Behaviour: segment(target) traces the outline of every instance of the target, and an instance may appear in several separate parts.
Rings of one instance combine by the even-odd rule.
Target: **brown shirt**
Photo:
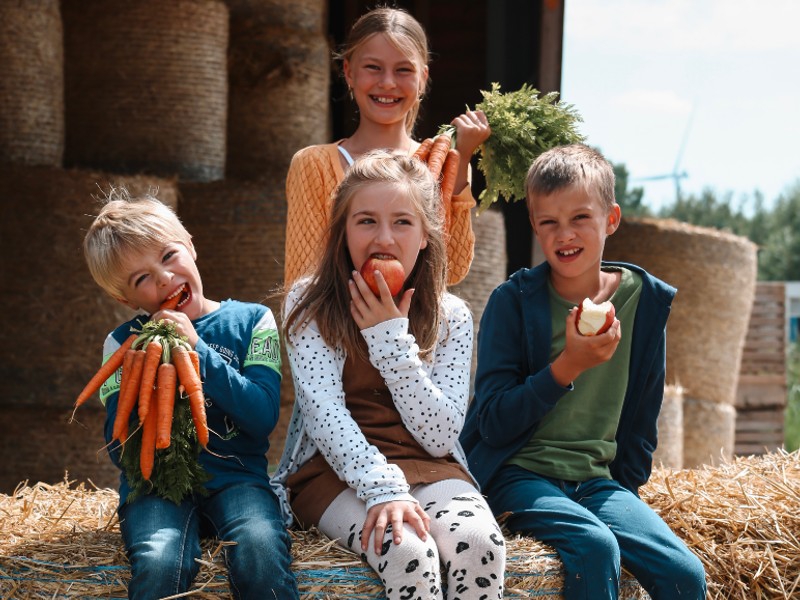
[[[471,483],[472,479],[458,462],[451,456],[436,458],[427,453],[406,429],[392,399],[381,373],[369,361],[356,356],[347,356],[343,373],[343,384],[346,406],[370,444],[376,446],[389,462],[400,467],[410,485],[433,483],[447,479],[461,479]],[[323,513],[334,499],[349,486],[336,475],[320,453],[316,453],[313,457],[287,478],[291,507],[299,523],[304,527],[318,524]]]

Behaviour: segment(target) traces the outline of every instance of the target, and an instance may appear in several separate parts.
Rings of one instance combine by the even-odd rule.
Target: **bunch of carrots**
[[[455,128],[451,126],[443,126],[435,137],[423,140],[415,153],[414,157],[426,163],[434,178],[439,182],[442,200],[441,207],[445,228],[445,232],[449,232],[451,221],[451,203],[460,160],[460,154],[453,145],[453,139]]]
[[[199,357],[184,338],[178,334],[174,323],[161,320],[157,322],[150,321],[144,324],[141,331],[131,334],[92,377],[76,400],[73,413],[100,389],[103,383],[122,366],[117,410],[113,426],[112,440],[124,445],[129,436],[129,426],[133,412],[137,411],[138,423],[142,430],[142,439],[139,462],[142,477],[149,482],[155,465],[155,450],[170,447],[176,396],[188,398],[198,442],[205,449],[210,436],[205,411],[205,402],[199,368]],[[168,302],[160,308],[174,308]]]

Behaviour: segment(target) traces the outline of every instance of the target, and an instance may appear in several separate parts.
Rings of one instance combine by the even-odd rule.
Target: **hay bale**
[[[145,172],[165,176],[177,175],[186,180],[207,181],[221,179],[224,175],[226,142],[228,11],[224,3],[213,0],[141,1],[111,0],[87,3],[80,0],[65,0],[62,4],[65,48],[66,165],[127,173]]]
[[[271,168],[287,169],[294,153],[303,147],[328,141],[330,136],[329,113],[329,92],[331,61],[330,49],[323,30],[325,3],[321,0],[306,0],[299,4],[294,0],[273,0],[268,2],[235,2],[231,4],[230,57],[230,106],[228,120],[227,174],[232,177],[258,178]]]
[[[742,354],[755,292],[757,262],[756,245],[745,238],[708,228],[697,227],[671,220],[643,219],[639,220],[625,219],[617,232],[607,240],[605,254],[606,259],[636,263],[678,289],[668,324],[667,349],[667,383],[682,385],[687,396],[727,404],[734,404]]]
[[[108,332],[133,316],[133,312],[106,295],[93,280],[83,259],[82,240],[99,204],[96,198],[113,186],[124,185],[136,195],[158,187],[158,196],[169,205],[176,206],[175,182],[151,177],[112,175],[98,172],[69,171],[47,167],[0,166],[0,194],[7,209],[0,225],[0,290],[0,345],[7,349],[0,365],[0,406],[8,420],[15,423],[14,414],[27,424],[5,430],[3,456],[15,456],[0,469],[0,481],[5,490],[24,479],[59,481],[66,467],[104,483],[109,481],[104,453],[95,456],[102,446],[102,415],[90,413],[101,408],[93,401],[78,417],[82,424],[66,425],[73,402],[100,363],[103,343]]]
[[[61,166],[64,148],[63,36],[59,0],[31,0],[24,2],[0,2],[0,163],[31,165]]]
[[[128,563],[123,550],[115,511],[119,497],[112,490],[87,488],[84,484],[72,485],[66,479],[58,485],[39,484],[21,487],[9,496],[0,496],[0,511],[6,520],[0,535],[0,597],[57,597],[62,594],[85,597],[124,597],[130,576]],[[341,599],[385,598],[383,586],[377,574],[356,555],[315,531],[308,532],[291,530],[293,567],[302,598]],[[529,598],[560,599],[563,580],[561,564],[553,550],[533,539],[507,536],[506,598]],[[203,542],[203,562],[189,596],[201,599],[230,598],[221,544],[207,540]],[[627,572],[623,577],[620,596],[623,600],[644,599],[648,596]]]
[[[502,213],[498,210],[490,209],[477,216],[474,212],[472,220],[475,240],[474,258],[468,274],[462,282],[450,288],[451,293],[464,299],[470,307],[473,315],[475,332],[471,370],[473,381],[477,362],[477,336],[481,317],[489,297],[493,290],[505,281],[506,258],[505,239],[505,229]]]
[[[215,299],[232,298],[243,301],[262,303],[270,307],[279,321],[281,297],[274,295],[283,284],[286,211],[284,174],[274,173],[258,181],[228,180],[221,182],[180,184],[179,216],[192,236],[198,254],[197,265],[203,281],[205,296]],[[285,350],[282,348],[282,373],[280,422],[271,436],[269,459],[275,465],[282,451],[294,397],[292,381]]]
[[[103,292],[93,280],[83,258],[82,243],[86,230],[99,206],[96,198],[112,186],[124,185],[137,194],[157,187],[161,199],[174,206],[177,198],[173,182],[160,178],[114,175],[98,172],[35,167],[0,167],[0,191],[6,210],[0,225],[0,272],[3,276],[0,317],[0,344],[9,349],[0,365],[0,405],[70,407],[77,395],[99,365],[103,341],[109,331],[132,316],[132,312]],[[48,352],[40,352],[45,344]]]
[[[683,451],[683,463],[685,467],[695,467],[705,464],[717,464],[732,457],[735,437],[736,410],[734,406],[729,404],[723,404],[685,396],[683,406],[684,428]]]
[[[680,469],[683,465],[684,444],[683,409],[683,390],[680,386],[668,385],[665,388],[663,401],[657,424],[658,430],[658,445],[653,455],[653,464],[667,468]]]

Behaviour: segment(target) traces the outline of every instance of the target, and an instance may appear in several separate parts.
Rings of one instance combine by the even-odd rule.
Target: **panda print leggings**
[[[392,542],[391,524],[387,527],[381,552],[377,555],[371,541],[366,552],[361,551],[360,531],[366,518],[366,506],[351,489],[345,490],[331,503],[320,519],[319,530],[357,554],[373,568],[385,586],[387,600],[502,600],[505,563],[505,544],[503,536],[486,501],[473,485],[463,480],[448,479],[437,483],[413,486],[411,492],[431,519],[430,533],[425,541],[420,539],[413,528],[406,524],[401,544],[397,545]],[[444,589],[442,583],[442,570],[445,574]]]

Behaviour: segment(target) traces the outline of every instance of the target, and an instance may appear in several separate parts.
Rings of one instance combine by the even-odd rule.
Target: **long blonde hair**
[[[343,61],[350,61],[355,53],[368,39],[377,34],[384,34],[393,45],[415,63],[420,74],[429,64],[429,52],[427,36],[421,24],[405,10],[398,8],[378,7],[361,16],[352,27],[340,51],[334,54],[334,58]],[[412,108],[406,116],[406,132],[411,135],[419,113],[420,104],[429,84],[428,80]]]
[[[366,351],[360,331],[350,312],[351,300],[348,283],[354,268],[347,245],[346,226],[353,197],[367,186],[388,183],[395,185],[407,193],[421,221],[428,245],[421,250],[404,289],[414,288],[409,314],[409,328],[419,346],[421,356],[428,357],[435,348],[442,315],[442,300],[446,287],[446,250],[443,234],[439,187],[425,164],[418,160],[400,153],[383,150],[376,150],[363,155],[350,167],[335,193],[324,253],[301,298],[286,317],[283,325],[284,339],[289,340],[290,334],[302,329],[309,321],[315,321],[324,340],[330,346],[343,348],[348,354],[357,353],[366,359]]]

